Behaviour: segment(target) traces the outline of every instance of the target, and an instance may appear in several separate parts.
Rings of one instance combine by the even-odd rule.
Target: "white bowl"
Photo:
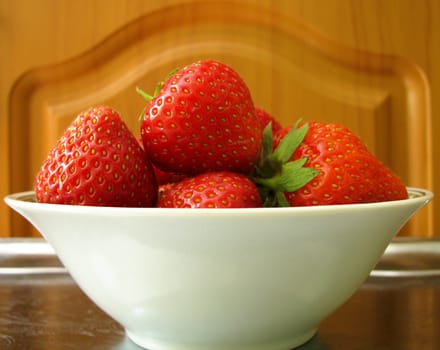
[[[218,209],[180,209],[91,207],[34,203],[33,192],[17,193],[4,198],[7,204],[28,219],[45,237],[78,284],[92,300],[125,328],[128,335],[136,344],[152,350],[287,350],[304,343],[314,335],[321,321],[347,300],[368,276],[390,241],[407,220],[434,196],[430,191],[419,189],[409,189],[411,199],[382,203],[292,208]]]

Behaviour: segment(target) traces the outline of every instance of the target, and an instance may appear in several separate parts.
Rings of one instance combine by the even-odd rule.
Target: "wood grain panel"
[[[237,3],[231,0],[226,7],[224,1],[199,2],[197,8],[190,2],[159,8],[123,26],[91,49],[62,63],[36,68],[21,76],[12,89],[10,101],[11,167],[11,192],[29,189],[33,186],[34,176],[46,154],[76,114],[89,106],[103,103],[108,104],[120,111],[131,129],[138,134],[138,116],[145,103],[135,92],[136,85],[152,92],[156,83],[175,67],[184,65],[201,58],[213,58],[221,60],[235,68],[249,84],[255,103],[271,111],[285,125],[292,123],[297,119],[331,121],[343,123],[358,133],[376,155],[411,186],[432,188],[432,155],[430,131],[431,125],[429,86],[423,72],[415,65],[400,57],[376,54],[341,45],[291,16],[258,2]],[[427,207],[400,233],[407,235],[425,233],[432,236],[432,207]],[[22,219],[14,214],[11,231],[29,235],[36,234]],[[21,125],[29,125],[25,131]]]

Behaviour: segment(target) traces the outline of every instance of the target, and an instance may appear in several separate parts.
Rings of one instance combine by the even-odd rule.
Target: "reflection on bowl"
[[[35,203],[32,191],[10,195],[4,199],[10,206],[26,218],[43,234],[77,283],[92,300],[125,328],[129,337],[137,344],[151,350],[272,350],[290,349],[303,343],[313,336],[320,322],[347,300],[367,277],[394,236],[410,217],[432,199],[432,193],[426,190],[409,188],[410,199],[383,203],[290,208],[206,209],[116,208],[44,204]]]

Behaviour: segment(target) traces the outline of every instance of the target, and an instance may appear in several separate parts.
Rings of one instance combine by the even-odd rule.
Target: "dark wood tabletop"
[[[392,244],[371,275],[353,296],[322,323],[316,336],[298,350],[429,350],[440,349],[440,240],[402,240]],[[81,291],[44,241],[38,239],[16,240],[0,240],[0,349],[53,350],[70,349],[74,350],[141,349],[126,337],[123,328],[103,312]]]

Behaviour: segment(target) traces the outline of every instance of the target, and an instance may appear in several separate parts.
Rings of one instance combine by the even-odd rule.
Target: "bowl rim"
[[[35,201],[35,191],[28,191],[13,193],[4,197],[4,201],[11,207],[15,209],[20,208],[30,210],[84,214],[97,215],[169,215],[186,215],[199,214],[220,215],[249,214],[255,215],[280,213],[281,214],[303,214],[321,212],[344,212],[348,210],[361,210],[376,209],[412,205],[417,205],[424,206],[433,199],[434,195],[432,191],[425,189],[413,187],[406,187],[410,198],[401,200],[367,203],[327,205],[292,207],[245,208],[167,208],[145,207],[119,207],[89,206],[62,204],[39,203]]]

